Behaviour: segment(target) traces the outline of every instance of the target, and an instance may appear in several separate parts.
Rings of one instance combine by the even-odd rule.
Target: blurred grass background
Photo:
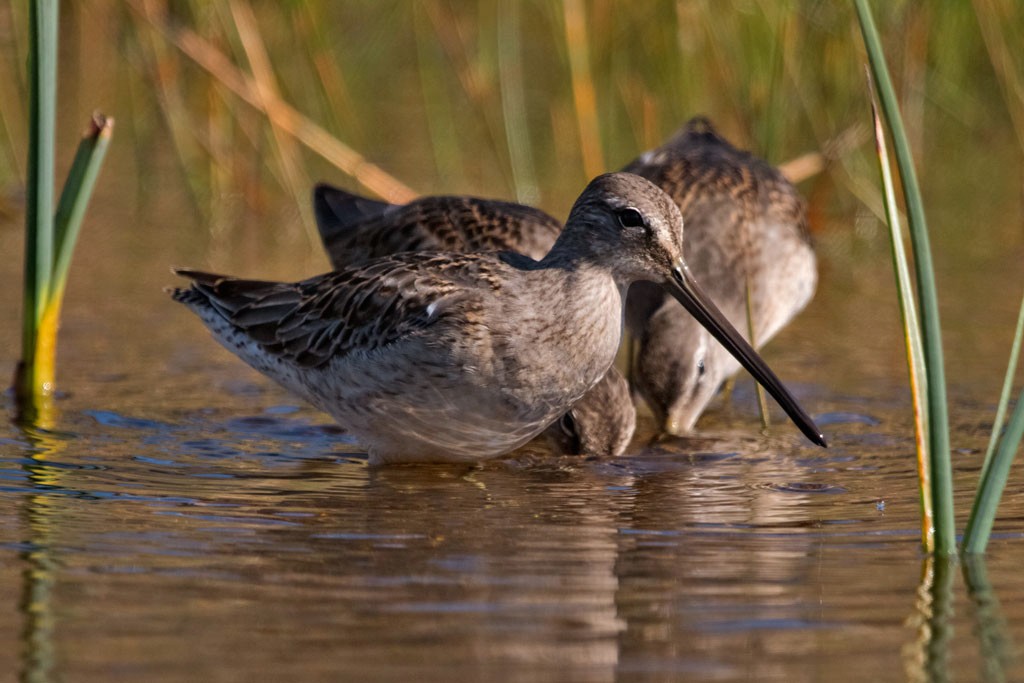
[[[74,130],[100,104],[119,119],[118,190],[143,213],[160,204],[160,195],[187,195],[176,203],[185,223],[206,225],[212,235],[231,234],[268,211],[290,239],[311,230],[307,193],[316,178],[368,191],[233,93],[224,77],[207,72],[175,45],[185,31],[209,54],[219,54],[266,93],[290,105],[351,149],[418,193],[457,192],[522,199],[563,215],[590,175],[621,165],[662,140],[694,113],[708,114],[730,139],[778,164],[813,150],[840,155],[826,172],[803,185],[815,212],[852,214],[860,201],[880,212],[868,135],[862,52],[850,5],[835,2],[746,0],[631,3],[624,0],[544,2],[500,0],[472,3],[383,1],[247,3],[242,0],[83,0],[62,5],[61,131]],[[1024,54],[1024,9],[1012,0],[976,0],[972,3],[884,2],[875,7],[927,193],[979,193],[1007,192],[1005,185],[984,180],[997,172],[1020,192],[1020,160],[1024,142]],[[26,2],[16,0],[0,8],[0,213],[17,214],[24,176]],[[994,151],[995,159],[966,153],[978,147]],[[175,165],[175,175],[161,175],[167,164]]]
[[[80,0],[62,3],[57,175],[67,169],[81,125],[97,107],[118,120],[118,131],[84,229],[70,283],[68,345],[94,343],[126,317],[139,320],[143,309],[167,312],[162,292],[169,264],[214,268],[255,277],[300,278],[327,268],[310,234],[309,187],[320,179],[372,195],[367,183],[397,198],[413,193],[466,193],[530,201],[562,218],[591,175],[623,165],[697,114],[708,115],[729,139],[777,164],[819,152],[827,158],[826,169],[801,182],[821,254],[822,284],[813,307],[773,349],[788,349],[801,360],[837,344],[847,357],[828,382],[890,381],[904,387],[899,329],[872,141],[863,48],[851,3],[819,0],[689,0],[636,3],[619,0],[491,0],[476,2],[383,0],[256,2],[237,0]],[[930,220],[953,386],[984,373],[976,394],[986,401],[997,395],[1019,296],[1024,227],[1024,7],[1013,0],[931,3],[896,0],[872,3],[916,158]],[[0,254],[9,256],[0,276],[16,277],[21,250],[26,124],[25,76],[27,0],[0,3]],[[18,302],[13,290],[0,311],[14,320]],[[158,339],[169,350],[180,344],[170,330]]]

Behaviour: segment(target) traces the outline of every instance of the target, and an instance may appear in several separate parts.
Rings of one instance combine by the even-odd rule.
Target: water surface
[[[1023,680],[1016,645],[1024,639],[1024,481],[1011,478],[986,565],[929,564],[921,552],[912,422],[885,232],[842,183],[843,170],[806,183],[821,263],[819,291],[810,307],[764,353],[824,429],[831,448],[812,447],[780,417],[762,434],[749,379],[711,407],[694,438],[654,441],[647,417],[626,458],[556,458],[540,443],[484,466],[369,469],[362,451],[324,417],[259,377],[215,344],[194,318],[165,295],[170,265],[192,265],[258,277],[302,277],[327,263],[305,240],[298,207],[278,186],[269,146],[258,148],[247,188],[226,166],[182,168],[146,70],[135,73],[80,68],[81,83],[61,88],[71,114],[108,100],[122,123],[83,234],[69,289],[61,338],[59,420],[50,431],[0,425],[0,677],[36,681],[491,680],[514,681],[776,681]],[[1019,154],[990,73],[956,103],[940,77],[958,72],[936,57],[937,96],[920,104],[927,198],[935,235],[950,388],[958,519],[961,529],[981,462],[1020,292],[1024,246],[1020,229]],[[335,58],[360,85],[353,54],[406,89],[362,87],[356,128],[343,107],[336,126],[416,187],[514,197],[507,158],[430,133],[472,108],[459,98],[423,102],[410,83],[455,78],[442,38],[446,9],[425,3],[421,14],[365,7],[367,36],[338,21]],[[621,63],[594,56],[600,103],[621,96],[625,102],[604,107],[606,151],[624,163],[648,136],[659,140],[686,116],[703,110],[776,162],[818,145],[801,119],[780,122],[774,136],[715,89],[730,82],[685,75],[688,101],[650,90],[654,120],[628,110],[653,71],[617,37]],[[21,217],[0,218],[0,354],[0,384],[13,372],[18,346]],[[574,137],[560,134],[553,154],[544,128],[535,137],[538,171],[543,205],[560,217],[586,181],[582,170],[556,161]],[[119,37],[98,47],[138,68],[136,25],[106,2],[66,11],[66,25]],[[527,120],[564,132],[572,122],[571,83],[534,83]],[[847,20],[805,9],[800,30],[850,51]],[[198,96],[187,79],[182,86],[189,108],[220,122],[237,104],[208,82]],[[856,93],[832,96],[834,108],[810,117],[831,136],[866,113],[843,108]],[[246,150],[263,120],[244,109],[227,127]],[[271,50],[285,55],[297,24],[275,33],[272,10],[263,9]],[[595,12],[594,35],[615,37],[613,3]],[[221,181],[200,202],[190,194],[188,172]],[[503,111],[484,89],[478,102],[485,130]],[[915,27],[951,17],[904,15],[911,54]],[[216,33],[216,13],[195,17],[201,31]],[[308,172],[339,181],[315,159],[306,158]],[[463,35],[488,17],[457,16]],[[379,47],[393,19],[395,55]],[[730,10],[755,24],[748,3],[731,3]],[[19,44],[12,29],[4,46],[14,65]],[[827,61],[809,78],[832,79]],[[743,35],[727,20],[719,37]],[[489,137],[466,125],[469,141]],[[2,397],[0,411],[12,415],[11,398]]]

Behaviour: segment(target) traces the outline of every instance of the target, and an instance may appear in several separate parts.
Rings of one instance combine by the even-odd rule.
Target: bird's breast
[[[580,280],[549,286],[543,294],[510,298],[503,304],[501,313],[489,322],[495,379],[506,397],[527,403],[552,405],[556,412],[580,397],[603,375],[614,360],[621,339],[623,293],[610,277],[584,277]]]

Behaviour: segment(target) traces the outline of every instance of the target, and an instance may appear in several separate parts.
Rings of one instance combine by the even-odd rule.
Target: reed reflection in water
[[[233,675],[372,680],[471,678],[513,680],[616,680],[641,675],[764,680],[891,680],[895,670],[925,681],[972,671],[1013,672],[1008,621],[990,616],[999,611],[983,571],[971,564],[969,595],[977,607],[954,612],[956,564],[917,574],[913,501],[890,500],[884,511],[864,491],[881,482],[914,476],[886,469],[883,455],[873,473],[840,442],[828,455],[793,459],[771,444],[741,436],[665,443],[651,455],[611,460],[556,459],[538,449],[482,468],[416,467],[374,470],[331,444],[338,435],[300,413],[281,416],[203,415],[176,425],[106,413],[74,419],[74,429],[46,442],[18,485],[25,514],[22,586],[26,680],[55,680],[73,670],[97,681],[118,671],[148,680],[214,679],[227,667]],[[1014,568],[997,555],[1000,576],[1014,576]],[[986,625],[976,641],[970,617]]]

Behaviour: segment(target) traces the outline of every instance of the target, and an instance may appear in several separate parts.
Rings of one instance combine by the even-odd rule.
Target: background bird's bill
[[[680,260],[672,269],[671,278],[662,285],[677,300],[709,331],[774,398],[808,439],[819,446],[828,447],[824,437],[813,421],[767,364],[728,321],[711,300],[703,293],[684,262]]]

